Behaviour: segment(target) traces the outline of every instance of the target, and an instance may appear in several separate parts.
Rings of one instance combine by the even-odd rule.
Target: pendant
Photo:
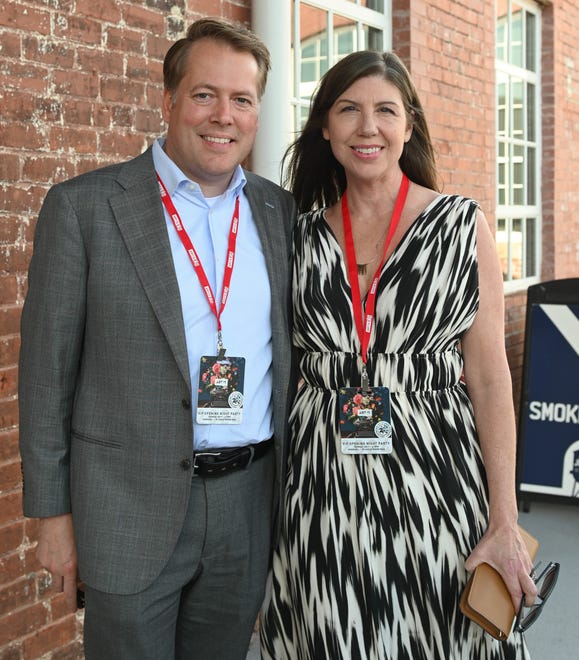
[[[358,275],[366,275],[367,271],[367,268],[368,264],[357,264],[357,269]]]

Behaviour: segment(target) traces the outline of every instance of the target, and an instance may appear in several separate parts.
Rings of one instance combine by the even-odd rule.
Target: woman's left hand
[[[533,565],[518,527],[509,525],[489,527],[466,561],[465,566],[470,573],[478,565],[485,562],[497,570],[503,579],[511,596],[515,610],[518,611],[523,594],[525,595],[525,604],[528,606],[532,605],[537,595],[537,588],[531,576]]]

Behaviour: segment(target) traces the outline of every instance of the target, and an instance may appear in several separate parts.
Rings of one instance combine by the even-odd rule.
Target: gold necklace
[[[356,263],[358,275],[366,275],[368,266],[378,260],[379,254],[379,250],[378,252],[379,245],[383,245],[385,236],[388,230],[387,226],[378,240],[375,245],[375,252],[374,257],[370,260],[364,263]]]

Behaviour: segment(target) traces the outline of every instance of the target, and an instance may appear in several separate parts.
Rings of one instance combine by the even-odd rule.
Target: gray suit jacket
[[[100,590],[119,593],[134,593],[148,586],[166,563],[181,530],[189,498],[191,473],[181,468],[181,461],[192,452],[191,387],[179,292],[150,149],[134,160],[91,172],[53,187],[46,196],[35,233],[35,247],[29,274],[29,290],[22,314],[22,345],[19,376],[20,440],[24,480],[24,512],[26,516],[44,517],[72,512],[82,580]],[[289,284],[290,232],[296,208],[290,195],[274,184],[247,171],[246,192],[263,246],[272,291],[273,397],[277,475],[274,506],[279,509],[283,492],[284,444],[290,383]]]

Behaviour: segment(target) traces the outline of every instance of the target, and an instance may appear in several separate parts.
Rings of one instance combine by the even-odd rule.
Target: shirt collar
[[[192,183],[196,186],[196,192],[203,197],[203,194],[197,182],[189,180],[185,175],[164,150],[165,138],[161,137],[155,140],[152,147],[153,160],[156,171],[163,182],[170,196],[173,197],[179,186],[183,183],[189,184]],[[224,194],[232,194],[239,195],[247,182],[245,174],[242,167],[238,165],[235,170],[227,189]]]

